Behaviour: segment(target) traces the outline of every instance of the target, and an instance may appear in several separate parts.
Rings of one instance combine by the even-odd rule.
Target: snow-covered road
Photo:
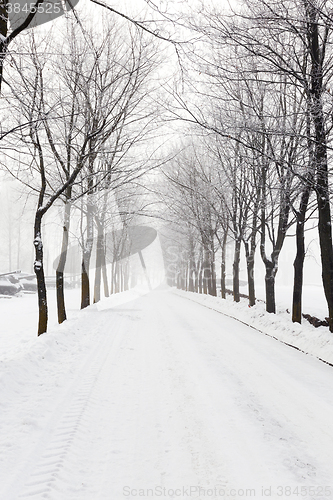
[[[115,500],[139,498],[219,499],[224,498],[333,498],[333,368],[280,343],[236,321],[165,289],[136,297],[128,293],[122,305],[112,298],[90,308],[30,345],[17,356],[2,363],[0,414],[0,500],[37,499],[62,500]]]

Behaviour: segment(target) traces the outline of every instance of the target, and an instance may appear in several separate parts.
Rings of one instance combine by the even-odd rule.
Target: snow
[[[244,323],[273,338],[282,342],[287,343],[307,354],[314,356],[328,363],[333,363],[333,334],[329,332],[328,327],[323,327],[315,328],[304,319],[301,325],[297,323],[291,323],[291,313],[279,305],[276,315],[267,313],[263,302],[257,302],[256,306],[249,308],[247,299],[241,299],[240,303],[235,303],[230,295],[224,300],[220,298],[207,295],[203,295],[177,290],[178,294],[186,297],[196,302]]]
[[[36,247],[42,243],[41,235],[39,233],[39,235],[35,237],[34,242],[33,242]]]
[[[328,310],[323,288],[322,284],[318,285],[313,284],[303,286],[302,302],[303,312],[317,317],[322,320],[328,316]],[[292,296],[293,290],[291,285],[287,286],[279,285],[276,289],[276,300],[280,310],[287,310],[291,311],[292,301]],[[256,295],[260,300],[265,300],[265,287],[256,283]],[[247,287],[243,287],[241,291],[247,294]]]
[[[0,370],[0,498],[6,500],[30,499],[69,500],[120,500],[124,498],[187,498],[203,500],[207,498],[295,498],[317,499],[332,496],[333,452],[331,444],[333,433],[333,368],[221,313],[220,309],[276,336],[308,343],[309,352],[319,345],[322,353],[326,329],[316,329],[305,323],[294,328],[283,314],[275,316],[265,314],[260,305],[250,309],[243,303],[236,305],[231,302],[161,287],[153,292],[138,289],[118,294],[79,312],[79,290],[67,290],[69,319],[61,325],[56,324],[53,293],[49,293],[50,313],[50,332],[36,338],[36,293],[0,302],[2,316]],[[331,345],[328,341],[325,355],[331,356]]]

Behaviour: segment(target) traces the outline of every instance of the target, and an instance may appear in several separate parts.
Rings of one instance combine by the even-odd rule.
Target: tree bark
[[[87,308],[90,304],[90,287],[89,274],[90,260],[92,248],[93,240],[92,225],[92,221],[88,220],[87,229],[88,233],[86,245],[83,249],[81,279],[81,309]]]
[[[199,267],[200,265],[198,260],[197,263],[194,262],[195,275],[194,290],[197,293],[199,293]]]
[[[226,251],[227,235],[227,231],[225,231],[223,237],[221,249],[221,297],[226,300]]]
[[[244,243],[246,256],[247,270],[248,286],[249,302],[249,306],[251,307],[255,305],[255,293],[254,270],[254,266],[255,248],[252,247],[252,245],[250,249],[249,243],[246,240]]]
[[[305,256],[305,252],[304,229],[306,213],[311,189],[310,182],[303,191],[301,198],[299,210],[296,215],[296,256],[293,264],[294,268],[293,300],[292,307],[292,321],[295,322],[301,323],[302,319],[302,298],[303,276],[303,271]]]
[[[85,245],[83,247],[82,263],[81,280],[81,310],[90,305],[90,289],[89,274],[90,260],[92,251],[93,243],[93,206],[89,199],[90,195],[88,193],[87,214],[86,213],[87,221],[87,237]],[[93,180],[89,180],[90,184]]]
[[[67,201],[65,206],[64,219],[62,241],[61,251],[59,261],[56,272],[56,289],[57,303],[58,323],[60,324],[67,319],[66,313],[64,293],[64,270],[66,262],[67,256],[68,244],[69,236],[70,216],[71,204]],[[71,196],[71,188],[68,188],[66,195],[68,201]]]
[[[275,279],[278,269],[278,260],[285,238],[288,225],[290,206],[290,201],[289,194],[284,187],[280,187],[280,196],[279,219],[276,241],[272,241],[273,249],[270,256],[270,260],[266,255],[265,247],[266,239],[266,223],[265,204],[266,198],[265,194],[266,190],[266,171],[264,167],[262,174],[261,225],[261,232],[260,251],[261,257],[266,269],[265,279],[266,295],[266,311],[270,313],[276,313],[275,296]]]
[[[184,262],[182,262],[181,270],[180,275],[180,288],[185,291],[186,289],[185,282],[186,284],[186,268]]]
[[[303,267],[305,255],[304,234],[304,224],[297,220],[296,231],[296,241],[297,251],[295,259],[293,264],[294,268],[293,300],[292,305],[292,321],[295,322],[301,323],[302,315],[302,297],[303,275]]]
[[[3,67],[6,54],[7,50],[7,45],[5,41],[7,36],[8,26],[8,17],[7,10],[8,0],[2,0],[0,3],[0,33],[1,37],[0,46],[0,93],[3,79]]]
[[[204,294],[208,294],[209,290],[210,274],[211,276],[210,270],[209,251],[206,247],[204,250],[203,275],[203,292]]]
[[[119,293],[120,291],[119,267],[119,263],[118,260],[115,264],[114,277],[114,293]]]
[[[99,223],[98,225],[97,243],[96,250],[96,265],[95,272],[94,295],[94,304],[101,300],[100,299],[101,280],[102,270],[102,266],[104,246],[104,238],[103,229]]]
[[[211,287],[210,294],[213,296],[217,296],[217,288],[216,279],[215,260],[215,256],[213,251],[212,249],[211,262]]]
[[[105,297],[109,297],[109,291],[107,273],[106,263],[105,254],[105,246],[103,247],[102,260],[102,272],[104,288],[104,293]]]
[[[82,261],[81,280],[81,309],[85,309],[84,308],[89,306],[90,304],[90,291],[89,274],[88,276],[89,270],[89,266],[87,270],[87,268],[85,264],[85,259],[84,256]]]
[[[198,275],[199,287],[199,293],[201,294],[206,292],[204,292],[203,281],[203,265],[202,258],[201,256],[199,263],[199,271]]]
[[[185,277],[185,291],[188,291],[189,285],[189,264],[187,261],[186,264],[184,271]]]
[[[269,313],[276,313],[275,294],[275,281],[276,269],[273,263],[267,260],[265,264],[266,269],[265,280],[266,302],[266,311]]]
[[[318,229],[321,254],[322,272],[322,278],[325,295],[328,304],[329,322],[329,329],[333,333],[333,253],[330,204],[328,178],[327,141],[322,99],[322,95],[325,89],[323,87],[323,56],[326,47],[320,48],[320,40],[318,24],[318,12],[316,6],[311,2],[307,0],[305,2],[308,18],[308,36],[310,48],[311,60],[311,91],[310,93],[311,105],[310,109],[315,131],[315,139],[314,158],[316,169],[316,189],[318,209]]]
[[[115,262],[112,262],[111,267],[111,271],[110,288],[110,293],[111,295],[115,293]]]
[[[189,243],[189,251],[190,255],[189,268],[188,289],[190,292],[194,292],[195,288],[194,276],[195,272],[195,268],[194,247],[193,240],[192,236],[190,236]]]
[[[39,336],[47,331],[48,316],[47,297],[44,272],[43,261],[43,247],[41,233],[42,211],[38,209],[35,216],[34,233],[35,258],[34,267],[34,271],[36,275],[37,282],[38,300],[39,311],[38,332],[38,336]]]
[[[123,262],[121,262],[120,265],[120,291],[123,292],[124,290],[124,269]]]
[[[241,240],[237,238],[235,241],[234,257],[233,268],[233,297],[235,302],[239,302],[240,301],[239,278],[239,270],[240,258]]]
[[[129,289],[129,287],[130,271],[128,258],[124,263],[124,291],[130,290]]]

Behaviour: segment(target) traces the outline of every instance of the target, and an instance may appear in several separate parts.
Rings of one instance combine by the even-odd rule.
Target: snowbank
[[[289,345],[330,364],[333,364],[333,334],[329,332],[328,328],[324,327],[315,328],[304,319],[301,325],[297,323],[292,323],[290,313],[283,309],[277,307],[277,314],[271,314],[266,312],[264,303],[259,302],[253,307],[249,308],[247,299],[241,299],[240,303],[235,303],[230,295],[225,299],[174,289],[175,293],[209,308],[242,322],[264,334]]]

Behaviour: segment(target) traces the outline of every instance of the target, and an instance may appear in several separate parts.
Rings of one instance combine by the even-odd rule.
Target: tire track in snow
[[[93,498],[107,500],[122,497],[122,487],[126,486],[135,490],[160,487],[159,491],[192,486],[197,487],[206,487],[213,484],[222,489],[230,488],[226,463],[211,438],[205,416],[198,409],[193,381],[184,368],[169,338],[173,333],[166,315],[170,310],[160,301],[164,298],[160,295],[147,297],[141,301],[143,316],[131,332],[127,332],[128,344],[123,347],[126,351],[125,362],[116,367],[115,377],[118,382],[111,385],[112,398],[117,402],[115,412],[110,419],[110,426],[114,429],[119,439],[109,441],[111,448],[118,452],[118,456],[109,457],[110,461],[105,463],[99,492]],[[201,499],[198,491],[191,498]],[[122,385],[120,393],[117,385]]]
[[[173,423],[173,436],[169,434],[170,444],[167,440],[163,443],[169,454],[174,451],[176,440],[181,449],[183,456],[180,466],[185,478],[191,481],[191,485],[195,487],[213,485],[224,490],[230,489],[227,461],[214,442],[209,429],[210,422],[201,412],[200,404],[205,401],[200,399],[202,394],[198,389],[197,380],[193,380],[193,367],[189,370],[191,360],[184,358],[184,350],[178,351],[179,344],[174,342],[175,333],[179,328],[179,322],[174,321],[175,310],[170,310],[168,303],[162,302],[163,295],[157,294],[149,298],[152,302],[149,308],[149,316],[147,312],[146,324],[140,327],[146,330],[145,341],[147,345],[147,353],[151,352],[155,353],[154,359],[142,356],[146,361],[147,379],[153,379],[160,372],[160,388],[164,395],[164,402],[168,404]],[[175,485],[175,478],[163,477],[163,485],[170,486]],[[166,459],[161,452],[158,457],[159,465],[163,468]],[[171,425],[162,420],[162,428],[167,435],[166,426]],[[183,478],[181,484],[185,486],[186,482]],[[146,334],[150,329],[150,335]],[[176,472],[175,477],[179,476]]]
[[[98,343],[63,397],[59,402],[55,411],[44,425],[44,429],[33,452],[28,459],[5,494],[6,500],[15,500],[27,498],[35,499],[40,498],[47,499],[51,497],[53,490],[60,478],[62,470],[66,470],[66,462],[71,454],[76,435],[88,432],[88,425],[84,418],[90,405],[97,403],[92,396],[101,372],[105,366],[106,362],[112,364],[119,353],[121,344],[124,340],[124,336],[121,330],[117,328],[118,332],[115,336],[105,335],[103,341]]]
[[[160,292],[140,299],[135,303],[138,313],[124,305],[116,310],[102,312],[98,315],[113,334],[101,334],[101,343],[95,346],[79,373],[59,402],[56,410],[44,425],[35,449],[16,476],[16,480],[3,496],[4,500],[28,499],[35,500],[117,500],[123,497],[121,487],[127,485],[137,488],[157,485],[168,488],[191,485],[207,488],[217,486],[229,490],[245,476],[251,487],[251,474],[262,480],[291,479],[288,469],[293,468],[311,479],[314,472],[306,456],[306,444],[297,439],[294,444],[299,446],[300,454],[293,454],[292,437],[299,437],[291,415],[267,395],[274,390],[279,403],[285,404],[296,389],[300,391],[299,402],[303,402],[305,384],[293,379],[294,372],[281,363],[303,363],[298,353],[265,339],[251,339],[255,332],[238,332],[230,319],[224,329],[213,312],[206,315],[202,309],[167,292]],[[309,415],[304,416],[304,423],[315,415],[310,405],[317,401],[309,390]],[[290,464],[283,467],[278,461],[289,453]],[[279,355],[275,365],[267,360],[267,355]],[[191,497],[204,500],[207,496],[198,494]],[[321,416],[314,423],[327,421]],[[275,423],[281,423],[280,429],[274,430]],[[285,437],[289,442],[280,442],[280,437]],[[297,399],[292,405],[297,409]],[[297,474],[302,485],[303,478]]]
[[[308,448],[302,427],[311,429],[312,435],[317,434],[323,444],[332,429],[330,418],[332,408],[328,401],[317,399],[317,394],[294,377],[299,363],[300,370],[307,359],[303,356],[274,343],[270,344],[268,335],[266,341],[259,337],[253,344],[252,333],[249,337],[241,335],[233,340],[232,331],[233,327],[229,320],[221,324],[220,334],[216,337],[216,323],[213,316],[202,315],[207,319],[206,325],[200,321],[200,308],[195,308],[194,301],[188,300],[194,307],[184,308],[194,312],[193,316],[181,314],[175,309],[174,323],[183,325],[183,331],[194,332],[179,339],[180,351],[193,346],[191,360],[205,361],[208,369],[207,376],[210,370],[212,376],[219,375],[220,380],[225,379],[232,391],[224,400],[231,406],[226,412],[235,414],[234,422],[231,422],[230,431],[234,433],[236,447],[242,435],[245,443],[247,439],[244,428],[251,432],[260,445],[259,454],[257,453],[255,440],[252,444],[251,462],[243,470],[243,474],[255,464],[254,471],[247,475],[254,478],[261,460],[260,454],[266,458],[266,462],[261,468],[268,485],[275,478],[277,485],[280,479],[273,469],[285,469],[284,476],[290,480],[306,484],[329,484],[330,473],[324,463],[318,464],[319,453],[316,457]],[[220,349],[221,359],[217,364],[212,355],[213,341],[219,350],[221,342],[225,343],[226,354]],[[311,403],[318,402],[323,409],[327,410],[327,419],[325,411],[314,420],[315,414]],[[309,359],[309,368],[323,370],[330,376],[329,368],[315,366],[316,362]],[[277,362],[266,355],[270,353],[278,355]],[[295,363],[295,369],[288,369],[288,361]],[[209,339],[206,344],[203,333],[206,329]],[[319,427],[312,427],[312,422],[318,421]],[[222,398],[215,392],[215,402]],[[220,406],[222,411],[224,405],[221,399]],[[298,404],[303,411],[298,411]],[[321,479],[317,478],[321,471]],[[323,420],[323,426],[319,424]]]

